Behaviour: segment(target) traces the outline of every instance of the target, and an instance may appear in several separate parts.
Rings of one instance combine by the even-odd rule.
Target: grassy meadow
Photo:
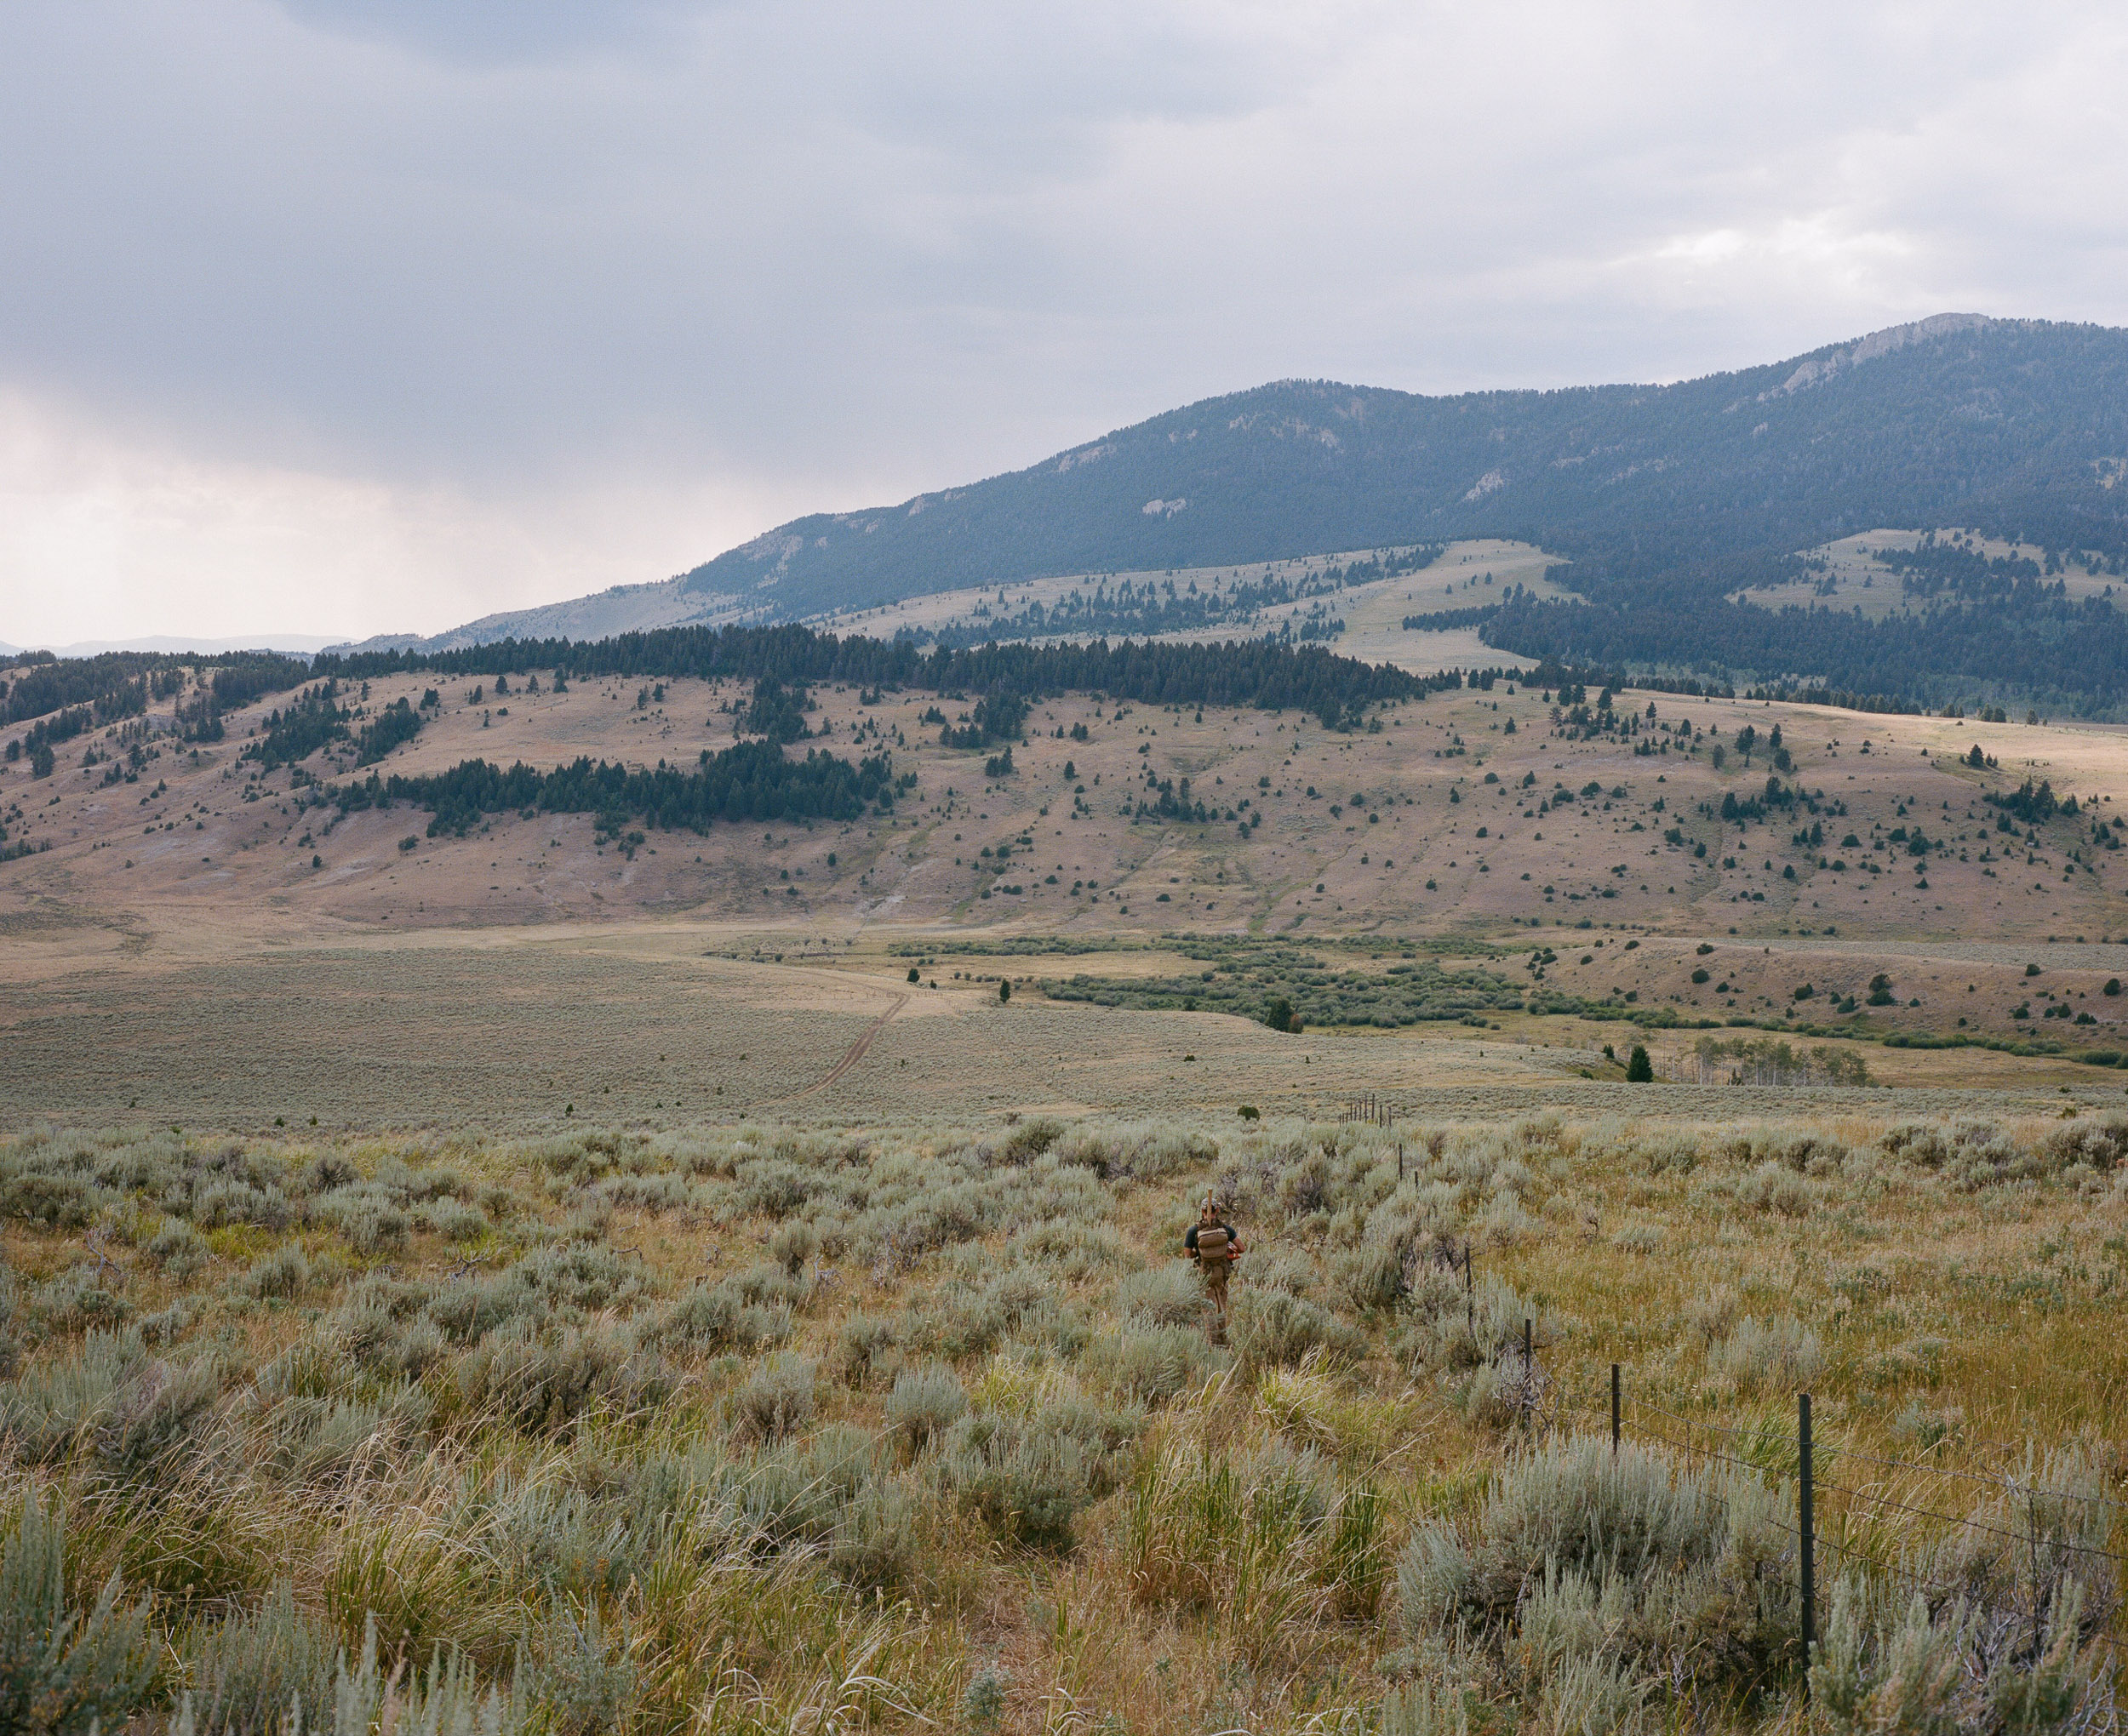
[[[2074,1105],[2051,1117],[1908,1119],[1801,1100],[1787,1120],[1541,1115],[1427,1124],[1184,1114],[801,1128],[773,1122],[655,1131],[354,1139],[34,1127],[0,1144],[0,1723],[13,1730],[221,1732],[1215,1731],[2100,1730],[2114,1728],[2128,1377],[2128,1122]],[[1805,1706],[1795,1488],[1795,1392],[1815,1398],[1819,1651]],[[1207,1191],[1248,1242],[1222,1332],[1177,1248]],[[1622,1366],[1625,1440],[1610,1443],[1610,1364]]]

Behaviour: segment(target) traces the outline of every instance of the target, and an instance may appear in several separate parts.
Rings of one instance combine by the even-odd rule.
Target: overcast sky
[[[1945,309],[2128,324],[2128,10],[2116,3],[1679,5],[1660,0],[1206,5],[1170,0],[1059,5],[518,0],[69,0],[0,14],[0,641],[435,631],[482,614],[674,574],[798,511],[877,503],[1002,470],[1192,399],[1296,374],[1424,391],[1668,379],[1764,361]]]

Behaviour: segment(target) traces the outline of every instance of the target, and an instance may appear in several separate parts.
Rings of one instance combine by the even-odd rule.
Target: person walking
[[[1186,1233],[1185,1250],[1200,1271],[1208,1298],[1216,1309],[1217,1329],[1223,1333],[1227,1315],[1229,1279],[1233,1262],[1245,1249],[1237,1234],[1219,1216],[1213,1196],[1208,1193],[1203,1202],[1198,1223]]]

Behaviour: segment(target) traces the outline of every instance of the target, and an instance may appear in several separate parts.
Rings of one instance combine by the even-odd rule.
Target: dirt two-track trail
[[[771,1101],[781,1103],[794,1102],[816,1094],[838,1082],[861,1059],[880,1032],[907,1006],[909,996],[901,992],[893,996],[892,1004],[867,1026],[827,1075],[804,1089]]]

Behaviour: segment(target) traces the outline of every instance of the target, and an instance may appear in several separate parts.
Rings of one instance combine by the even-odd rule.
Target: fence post
[[[1802,1696],[1807,1705],[1810,1693],[1809,1671],[1816,1637],[1814,1505],[1811,1396],[1806,1392],[1799,1394],[1799,1521],[1800,1550],[1801,1631],[1805,1671]]]
[[[1611,1425],[1611,1442],[1614,1455],[1619,1451],[1622,1430],[1621,1376],[1620,1364],[1614,1362],[1610,1368]]]

